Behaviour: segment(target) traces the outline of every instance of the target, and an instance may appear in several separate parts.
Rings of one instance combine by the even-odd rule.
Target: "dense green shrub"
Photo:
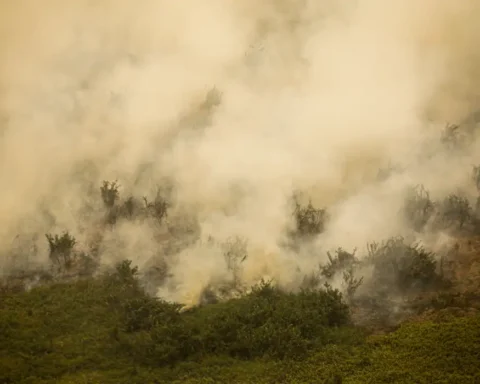
[[[127,332],[134,332],[142,330],[152,330],[153,328],[178,321],[180,314],[179,310],[182,308],[182,305],[174,303],[170,303],[144,296],[128,299],[123,303],[124,323],[124,330]]]
[[[122,295],[122,285],[130,280],[133,269],[123,264],[120,275],[111,281],[117,270],[97,279],[38,287],[26,293],[3,295],[0,305],[0,383],[76,384],[91,383],[113,384],[150,383],[269,383],[412,383],[473,383],[480,378],[478,359],[480,351],[480,318],[478,314],[465,317],[444,316],[436,322],[426,321],[405,324],[396,331],[384,336],[371,336],[366,339],[363,331],[355,328],[330,326],[345,322],[342,305],[340,311],[330,310],[338,305],[338,298],[326,289],[321,292],[305,292],[304,296],[286,295],[270,284],[263,284],[255,288],[250,297],[195,309],[181,313],[175,305],[147,298],[139,291],[134,298]],[[112,311],[107,298],[116,294],[122,302],[122,311]],[[255,359],[255,356],[269,356],[253,350],[259,347],[282,359]],[[249,324],[239,331],[231,325]],[[243,359],[225,357],[226,351]],[[320,335],[317,342],[306,346],[305,341],[315,340]],[[252,346],[247,345],[240,336],[252,341]],[[128,323],[134,328],[126,329]]]
[[[313,347],[334,341],[335,328],[347,325],[349,321],[349,311],[339,292],[328,287],[318,290],[303,291],[297,294],[283,292],[269,283],[263,283],[255,287],[246,296],[223,303],[207,305],[180,314],[180,306],[145,297],[128,301],[124,307],[124,334],[119,337],[124,351],[133,351],[133,355],[145,362],[155,362],[155,364],[171,364],[185,359],[212,354],[221,354],[243,359],[250,359],[259,357],[280,358],[302,358]]]
[[[243,358],[249,358],[265,356],[280,358],[288,357],[292,358],[301,357],[315,344],[328,342],[331,327],[346,325],[349,320],[349,312],[347,307],[338,291],[327,288],[319,290],[304,290],[297,294],[285,293],[274,287],[269,283],[263,283],[253,289],[251,293],[244,297],[225,304],[219,313],[210,318],[208,332],[209,344],[215,353],[226,353],[232,356]]]

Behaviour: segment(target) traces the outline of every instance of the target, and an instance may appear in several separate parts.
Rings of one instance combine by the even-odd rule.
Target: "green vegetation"
[[[339,292],[329,287],[292,293],[283,292],[268,282],[261,283],[241,298],[182,311],[180,305],[156,299],[145,294],[137,277],[138,271],[126,260],[114,270],[101,276],[64,284],[56,283],[37,287],[27,292],[3,294],[0,303],[0,383],[237,383],[413,383],[473,383],[480,379],[480,315],[459,317],[447,316],[436,321],[412,322],[385,336],[371,335],[352,325],[350,311]]]

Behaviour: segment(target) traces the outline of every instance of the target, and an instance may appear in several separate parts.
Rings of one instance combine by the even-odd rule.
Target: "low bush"
[[[124,262],[115,269],[96,279],[36,287],[28,292],[3,294],[0,305],[0,383],[76,384],[87,383],[121,384],[198,383],[309,383],[314,382],[347,383],[429,383],[433,382],[472,383],[479,379],[478,358],[480,351],[480,316],[474,314],[466,317],[445,316],[438,322],[412,322],[385,336],[367,336],[361,329],[348,326],[349,316],[338,292],[326,287],[321,290],[287,294],[267,282],[255,287],[250,294],[240,299],[180,312],[178,305],[149,298],[131,282],[136,274],[130,263]],[[118,298],[119,306],[112,307],[110,301],[111,296]]]
[[[223,303],[212,304],[180,313],[181,306],[149,298],[136,299],[129,301],[125,307],[125,331],[120,338],[123,351],[133,351],[133,357],[139,358],[143,362],[151,362],[155,364],[171,364],[186,359],[212,354],[229,356],[242,359],[250,359],[264,357],[279,359],[289,358],[296,359],[304,357],[313,347],[333,342],[336,327],[348,326],[350,320],[348,307],[343,301],[340,293],[328,287],[317,290],[303,291],[297,294],[283,292],[269,283],[263,283],[254,287],[251,292],[243,297]]]

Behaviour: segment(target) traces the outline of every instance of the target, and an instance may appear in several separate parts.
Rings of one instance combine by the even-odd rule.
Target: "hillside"
[[[117,264],[116,268],[92,277],[77,277],[65,282],[45,282],[27,290],[21,289],[18,276],[15,284],[5,285],[0,300],[0,383],[11,383],[319,383],[474,383],[480,380],[480,302],[476,269],[480,260],[479,243],[474,237],[468,240],[458,240],[444,269],[448,282],[443,289],[411,291],[404,297],[404,309],[398,316],[380,299],[375,306],[366,304],[365,298],[348,300],[329,285],[308,287],[298,293],[288,293],[264,281],[240,298],[193,308],[182,311],[182,306],[156,299],[145,292],[138,270],[128,261]],[[330,266],[343,259],[337,254]],[[375,294],[368,297],[375,302]]]
[[[368,244],[364,253],[350,252],[341,248],[332,251],[292,290],[274,279],[261,279],[250,288],[241,275],[250,256],[248,243],[239,237],[220,243],[211,237],[207,244],[212,253],[221,250],[230,278],[214,281],[205,286],[194,304],[166,301],[159,293],[168,286],[176,254],[193,242],[199,241],[194,221],[186,227],[169,215],[172,204],[160,192],[154,200],[122,197],[117,183],[104,182],[96,198],[104,204],[89,243],[81,244],[68,232],[45,235],[49,258],[48,264],[13,268],[2,279],[0,302],[0,383],[254,383],[473,383],[480,379],[478,360],[480,356],[480,243],[477,213],[462,195],[451,195],[440,201],[433,201],[423,187],[412,188],[401,207],[402,214],[417,236],[448,236],[448,241],[435,252],[418,242],[400,236]],[[102,263],[100,241],[125,223],[140,226],[147,220],[157,221],[162,258],[140,269],[130,259],[118,262],[112,266]],[[327,209],[318,209],[311,203],[304,204],[295,197],[292,201],[293,229],[287,232],[284,247],[301,256],[301,248],[310,245],[328,228],[330,217]]]
[[[156,301],[144,295],[125,271],[125,266],[112,275],[66,284],[54,284],[35,288],[28,292],[2,295],[0,303],[0,383],[304,383],[473,383],[480,380],[480,315],[478,310],[448,307],[461,304],[439,303],[446,308],[439,310],[437,301],[435,314],[403,324],[393,332],[382,335],[370,334],[350,322],[347,309],[334,291],[303,293],[292,295],[280,293],[265,284],[246,298],[219,304],[212,304],[179,314],[177,306]]]
[[[480,27],[480,0],[210,0],[206,1],[130,0],[9,0],[0,2],[0,384],[317,383],[335,384],[420,383],[480,384]]]

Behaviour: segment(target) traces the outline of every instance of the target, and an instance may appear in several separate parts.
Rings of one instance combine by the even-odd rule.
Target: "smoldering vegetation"
[[[150,0],[138,5],[128,1],[77,2],[75,6],[52,0],[37,6],[26,0],[0,6],[2,51],[5,58],[0,67],[0,175],[4,183],[0,193],[0,261],[4,290],[23,290],[41,284],[100,276],[130,260],[137,268],[139,282],[149,295],[184,305],[184,309],[246,296],[261,281],[286,294],[337,289],[354,311],[358,323],[396,324],[413,311],[415,298],[427,292],[440,291],[452,284],[445,269],[457,238],[479,235],[479,179],[477,94],[478,33],[472,30],[480,10],[473,2],[396,1],[387,5],[380,1],[273,1],[264,3],[223,1],[172,3]]]
[[[153,197],[128,195],[122,196],[120,183],[104,181],[97,190],[97,209],[85,208],[96,221],[95,227],[86,226],[83,243],[78,243],[74,233],[67,231],[44,234],[43,242],[48,244],[48,261],[40,264],[31,262],[40,258],[36,234],[17,238],[6,259],[8,268],[2,279],[3,292],[28,290],[38,285],[98,278],[117,270],[120,275],[134,273],[140,287],[150,296],[165,299],[181,292],[183,300],[178,307],[184,309],[247,297],[258,289],[273,289],[279,293],[336,292],[342,296],[342,302],[353,310],[353,319],[358,325],[383,327],[396,325],[413,314],[422,313],[426,308],[418,308],[418,300],[423,294],[434,293],[436,298],[446,294],[455,282],[449,277],[448,264],[455,256],[455,239],[480,235],[479,196],[471,201],[461,193],[449,195],[438,201],[432,199],[423,185],[416,185],[409,188],[402,203],[396,207],[396,220],[405,221],[404,230],[401,235],[363,244],[354,249],[334,248],[327,250],[322,247],[322,238],[327,234],[331,218],[328,208],[316,208],[309,199],[302,201],[297,192],[289,200],[292,225],[285,230],[279,248],[281,253],[299,262],[293,264],[287,280],[273,276],[275,265],[265,268],[255,275],[250,274],[248,263],[253,255],[247,237],[235,236],[219,240],[212,236],[203,239],[198,216],[181,209],[174,200],[175,189],[165,181]],[[132,257],[127,260],[105,263],[101,258],[111,250],[107,247],[129,247]],[[142,242],[131,244],[121,238],[123,231],[138,231],[140,240],[145,227],[152,238],[148,238],[149,249],[142,249]],[[197,258],[201,265],[196,272],[186,276],[179,270],[184,258]],[[304,258],[318,261],[309,271],[300,269]],[[478,166],[471,169],[471,184],[477,186]],[[211,274],[205,273],[204,263],[213,263]],[[390,176],[375,183],[388,182]]]

